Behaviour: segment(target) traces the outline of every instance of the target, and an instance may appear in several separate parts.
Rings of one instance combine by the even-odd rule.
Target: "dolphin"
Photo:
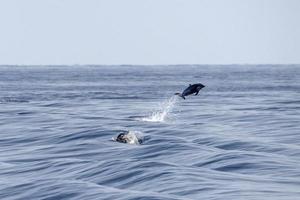
[[[123,131],[115,138],[113,138],[113,140],[121,143],[137,144],[141,144],[143,143],[143,139],[142,137],[137,134],[139,133],[128,131]]]
[[[128,143],[129,142],[128,138],[127,138],[125,133],[120,133],[115,140],[116,141],[122,143]]]
[[[186,95],[187,96],[195,93],[195,95],[198,95],[199,91],[206,86],[202,85],[204,84],[198,83],[196,84],[189,84],[189,87],[185,89],[182,93],[175,93],[175,95],[177,95],[183,98],[184,100]]]

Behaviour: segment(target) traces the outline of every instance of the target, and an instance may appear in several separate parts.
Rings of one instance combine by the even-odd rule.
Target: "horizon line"
[[[40,67],[47,66],[239,66],[261,66],[265,65],[282,66],[289,66],[300,65],[300,63],[287,63],[283,64],[279,63],[273,64],[275,63],[258,63],[254,64],[248,63],[239,63],[241,64],[235,63],[231,63],[233,64],[0,64],[0,67],[7,66],[42,66]]]

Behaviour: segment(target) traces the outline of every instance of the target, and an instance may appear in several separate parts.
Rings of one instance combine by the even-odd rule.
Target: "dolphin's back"
[[[204,87],[206,87],[202,84],[200,83],[196,83],[198,84],[189,85],[188,89],[187,87],[182,93],[182,96],[186,96],[190,95],[194,93],[198,94],[199,90],[200,90]]]
[[[185,89],[182,93],[183,96],[186,96],[192,94],[194,90],[195,90],[197,86],[195,85],[190,85],[189,87]]]

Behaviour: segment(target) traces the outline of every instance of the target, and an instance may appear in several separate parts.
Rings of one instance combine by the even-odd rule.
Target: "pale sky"
[[[164,64],[300,64],[300,0],[0,0],[0,64],[70,64],[141,64],[145,65]]]

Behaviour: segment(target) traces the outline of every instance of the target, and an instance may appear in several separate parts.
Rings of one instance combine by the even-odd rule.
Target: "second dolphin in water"
[[[186,95],[187,96],[195,93],[195,95],[198,95],[199,91],[206,86],[202,85],[204,84],[198,83],[196,84],[190,84],[188,88],[187,88],[181,93],[175,93],[175,95],[177,95],[183,98],[184,100]]]
[[[112,138],[113,140],[121,143],[136,144],[142,144],[143,142],[144,137],[143,136],[141,132],[137,131],[122,131],[116,138]]]

